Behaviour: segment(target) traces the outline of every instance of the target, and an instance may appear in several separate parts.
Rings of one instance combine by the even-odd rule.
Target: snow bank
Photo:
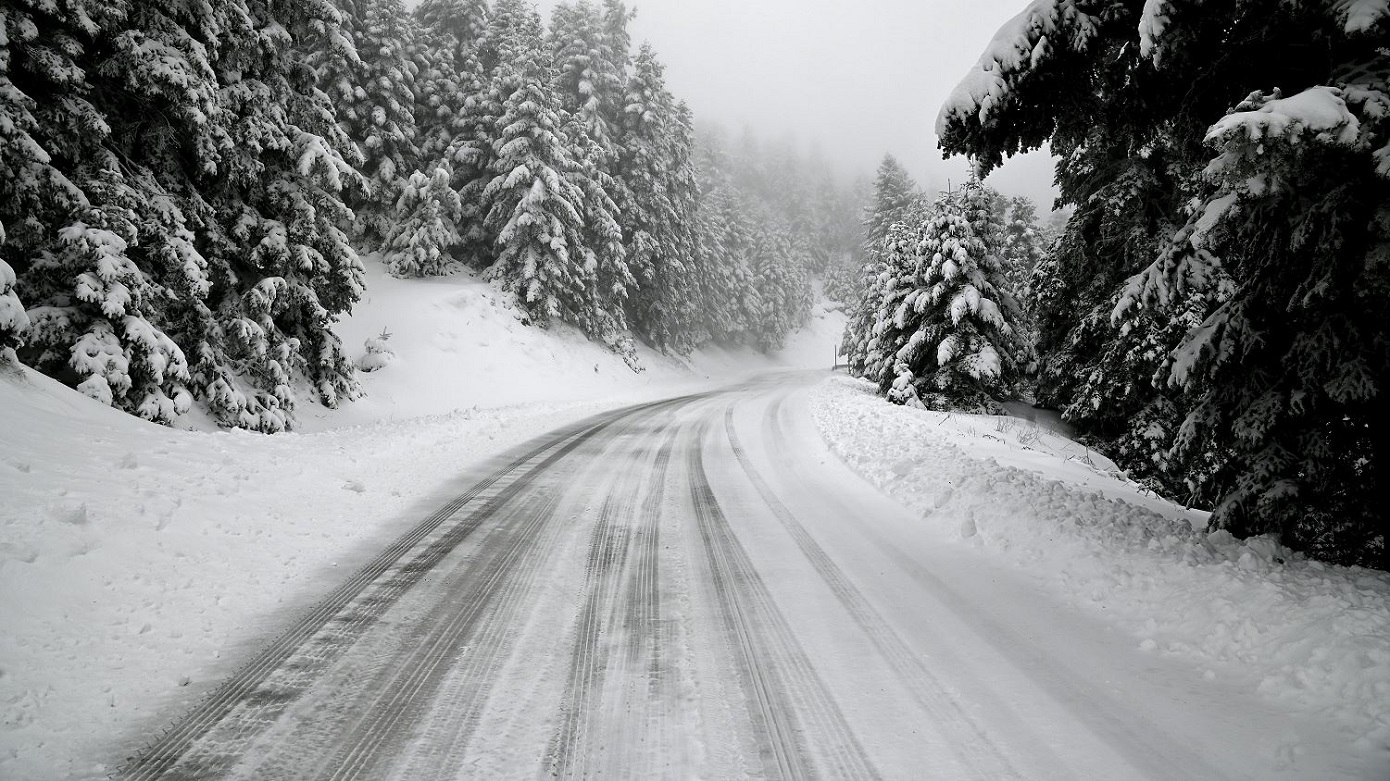
[[[839,377],[813,390],[811,404],[816,423],[833,451],[871,482],[922,516],[945,537],[964,541],[1038,578],[1044,586],[1120,624],[1144,651],[1179,655],[1205,668],[1205,675],[1246,676],[1265,696],[1312,710],[1349,730],[1361,750],[1390,750],[1390,574],[1310,562],[1263,536],[1241,542],[1224,533],[1201,533],[1202,517],[1138,489],[1096,453],[1025,421],[942,414],[893,406],[874,396],[869,384]]]

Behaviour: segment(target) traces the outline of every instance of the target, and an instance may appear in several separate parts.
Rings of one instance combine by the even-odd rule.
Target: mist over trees
[[[1328,560],[1390,568],[1386,542],[1387,442],[1383,397],[1390,374],[1390,350],[1384,304],[1390,283],[1390,21],[1384,3],[1238,2],[1224,5],[1037,0],[1002,29],[942,110],[937,128],[944,152],[970,154],[982,176],[1013,154],[1048,143],[1056,156],[1061,202],[1074,209],[1059,239],[1049,246],[1021,203],[1003,236],[977,219],[953,233],[969,257],[1005,257],[1002,282],[985,266],[978,275],[1005,299],[1011,288],[1023,301],[1021,320],[1001,305],[998,332],[1024,333],[1036,351],[1037,369],[1030,384],[1038,402],[1065,410],[1065,417],[1138,479],[1175,498],[1213,509],[1212,526],[1242,536],[1274,532],[1289,546]],[[914,216],[888,231],[846,341],[853,367],[903,402],[902,387],[946,386],[926,347],[953,356],[933,308],[949,289],[932,286],[941,236],[942,205],[925,218]],[[938,407],[978,408],[979,384],[953,388],[933,401]],[[882,204],[870,222],[871,236],[884,234],[877,222],[896,220]],[[879,195],[890,197],[894,187],[880,170]]]
[[[811,277],[855,254],[858,203],[825,162],[747,135],[732,145],[718,132],[697,132],[691,111],[666,86],[659,55],[629,38],[630,9],[616,0],[561,4],[547,22],[525,0],[427,0],[408,13],[399,0],[312,0],[289,4],[250,0],[218,0],[192,5],[170,0],[78,0],[60,5],[22,0],[0,10],[0,276],[0,349],[106,404],[166,424],[199,404],[223,425],[271,432],[289,429],[306,398],[331,407],[360,394],[356,373],[332,328],[364,293],[364,256],[375,251],[397,276],[431,276],[470,267],[496,281],[535,325],[567,322],[635,362],[632,339],[680,354],[715,340],[775,349],[808,315]]]

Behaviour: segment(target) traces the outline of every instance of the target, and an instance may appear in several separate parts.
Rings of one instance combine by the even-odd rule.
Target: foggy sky
[[[1029,0],[626,0],[639,11],[631,27],[635,44],[650,41],[667,67],[667,82],[675,95],[688,101],[698,118],[720,122],[736,137],[746,124],[767,140],[791,135],[806,149],[814,142],[848,174],[871,175],[885,153],[893,153],[929,191],[964,179],[968,170],[963,158],[943,162],[934,131],[937,111],[1001,25],[1024,9]],[[1040,152],[1012,160],[987,181],[1003,192],[1030,196],[1046,214],[1054,197],[1051,159]],[[539,3],[547,16],[555,0]]]
[[[625,0],[639,12],[631,27],[635,47],[649,40],[667,67],[666,77],[673,94],[689,103],[698,120],[717,121],[735,138],[748,126],[764,139],[794,138],[806,152],[814,144],[847,175],[871,176],[885,153],[894,154],[929,193],[965,178],[968,170],[963,158],[943,162],[934,131],[937,112],[953,88],[976,61],[1000,25],[1024,9],[1029,0]],[[1028,195],[1046,214],[1055,198],[1050,157],[1034,153],[1010,161],[987,180],[1004,193]],[[558,0],[541,0],[538,4],[546,17]]]

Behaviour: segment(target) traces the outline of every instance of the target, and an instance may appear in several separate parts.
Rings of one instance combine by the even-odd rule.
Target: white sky
[[[668,83],[677,97],[687,100],[698,118],[720,122],[735,139],[746,125],[766,140],[792,136],[807,150],[813,142],[847,174],[871,175],[886,152],[896,155],[928,191],[965,178],[968,169],[962,158],[943,162],[934,134],[935,116],[951,90],[971,67],[999,27],[1026,7],[1028,0],[626,0],[639,11],[632,27],[635,46],[650,40],[667,68]],[[1035,153],[1011,161],[991,176],[988,183],[1007,193],[1029,195],[1045,214],[1053,201],[1052,161],[1046,154]],[[545,16],[558,0],[540,0]]]
[[[674,94],[688,101],[697,116],[723,123],[735,137],[748,124],[763,138],[779,138],[791,134],[805,147],[815,142],[848,173],[871,174],[885,153],[893,152],[928,190],[965,178],[965,160],[942,161],[934,130],[938,109],[1002,24],[1025,8],[1029,0],[626,0],[639,11],[632,28],[635,42],[650,41],[667,67],[667,78]],[[1046,214],[1056,193],[1052,185],[1052,161],[1046,154],[1036,153],[1013,160],[988,179],[1001,191],[1031,196]],[[555,0],[544,0],[540,6],[547,12]]]

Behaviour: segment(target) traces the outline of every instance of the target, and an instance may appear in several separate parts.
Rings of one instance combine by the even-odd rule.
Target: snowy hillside
[[[757,368],[828,366],[843,320],[822,306],[784,352],[771,358],[746,350],[708,350],[692,357],[690,367],[647,351],[640,353],[647,370],[637,376],[615,355],[563,327],[545,330],[522,325],[511,311],[496,306],[493,287],[465,276],[402,282],[373,271],[371,295],[340,328],[350,346],[389,328],[395,360],[365,378],[366,399],[303,419],[305,433],[264,435],[235,431],[186,431],[157,426],[97,403],[36,372],[7,370],[0,379],[0,627],[0,779],[104,778],[118,752],[140,745],[300,613],[407,527],[459,492],[487,459],[526,440],[604,409],[728,383]]]
[[[389,276],[380,263],[368,262],[368,293],[337,329],[348,355],[358,360],[366,356],[365,342],[388,332],[387,346],[393,353],[384,368],[361,376],[366,397],[335,411],[307,405],[302,410],[302,427],[309,431],[471,409],[547,401],[609,400],[615,393],[625,395],[778,366],[789,368],[830,368],[843,320],[823,304],[816,307],[808,327],[792,336],[785,350],[772,358],[748,349],[704,348],[683,361],[638,345],[639,372],[632,370],[619,355],[591,341],[571,326],[557,324],[543,331],[523,323],[521,313],[508,307],[508,297],[474,275],[462,273],[444,277],[402,280]]]

